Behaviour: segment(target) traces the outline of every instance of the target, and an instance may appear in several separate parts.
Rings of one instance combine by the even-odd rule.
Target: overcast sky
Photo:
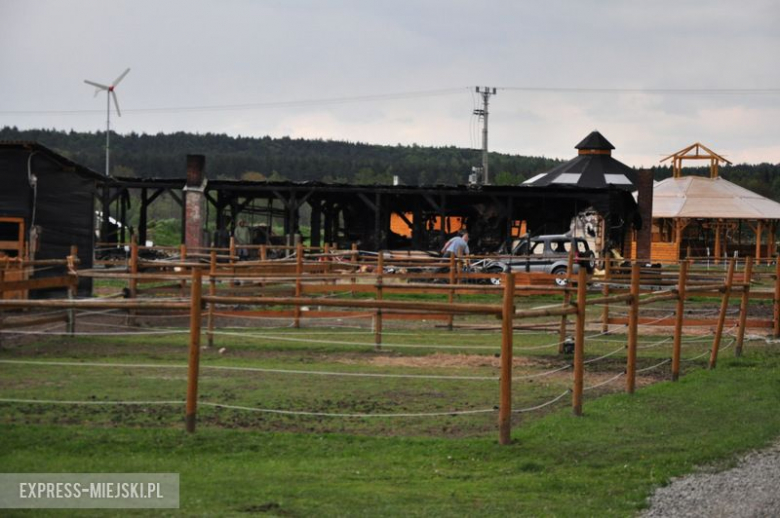
[[[373,143],[481,147],[480,124],[471,113],[480,99],[472,92],[477,84],[499,88],[490,101],[490,150],[518,154],[571,159],[574,145],[596,128],[617,147],[614,157],[632,166],[652,166],[663,156],[699,141],[736,163],[780,162],[780,3],[776,0],[651,0],[439,1],[151,0],[0,0],[0,126],[104,131],[106,99],[82,80],[110,83],[129,66],[132,70],[117,88],[122,117],[112,113],[112,128],[120,133],[181,131],[256,136],[320,138]]]

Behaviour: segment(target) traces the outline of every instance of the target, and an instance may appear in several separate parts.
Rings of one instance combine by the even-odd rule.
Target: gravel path
[[[736,518],[757,517],[780,517],[780,441],[768,449],[749,454],[739,461],[738,466],[728,471],[717,473],[699,473],[676,479],[670,485],[658,489],[650,501],[650,509],[642,514],[641,518],[678,517]]]

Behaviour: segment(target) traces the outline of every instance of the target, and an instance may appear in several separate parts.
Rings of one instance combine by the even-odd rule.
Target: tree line
[[[206,170],[208,177],[215,179],[318,181],[332,183],[371,184],[391,184],[395,175],[405,185],[451,185],[466,184],[473,167],[481,164],[481,150],[453,147],[433,147],[398,145],[392,146],[330,140],[232,136],[224,134],[204,133],[115,134],[111,134],[111,173],[116,176],[130,176],[142,178],[160,178],[185,177],[186,154],[202,154],[206,156]],[[82,132],[41,129],[20,130],[15,127],[3,127],[0,131],[0,140],[36,141],[72,160],[101,173],[105,167],[105,133]],[[489,160],[493,181],[499,185],[514,185],[560,164],[562,160],[490,152]],[[780,164],[761,163],[726,166],[720,168],[721,176],[754,192],[780,201]],[[670,167],[653,167],[654,176],[657,181],[672,175]],[[708,168],[685,168],[685,174],[708,175]]]

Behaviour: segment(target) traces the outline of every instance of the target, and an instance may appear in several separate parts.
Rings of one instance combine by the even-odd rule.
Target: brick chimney
[[[184,223],[185,229],[185,243],[188,248],[199,248],[207,245],[204,235],[204,230],[206,214],[205,197],[206,180],[204,172],[205,166],[205,155],[187,155],[187,179],[184,189],[185,219]]]
[[[638,198],[637,202],[642,224],[641,229],[637,232],[636,259],[650,262],[651,259],[652,227],[653,193],[653,175],[652,171],[646,170],[641,170],[637,176]]]

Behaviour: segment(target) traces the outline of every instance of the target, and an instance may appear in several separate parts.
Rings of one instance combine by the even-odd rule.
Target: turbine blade
[[[118,85],[130,71],[130,68],[127,68],[112,84],[111,86],[114,87]]]
[[[87,80],[84,80],[85,83],[89,85],[93,86],[99,89],[107,90],[111,87],[102,84]]]
[[[113,98],[116,109],[118,116],[120,116],[121,118],[121,113],[118,102],[117,97],[115,91],[111,90],[110,92]]]

